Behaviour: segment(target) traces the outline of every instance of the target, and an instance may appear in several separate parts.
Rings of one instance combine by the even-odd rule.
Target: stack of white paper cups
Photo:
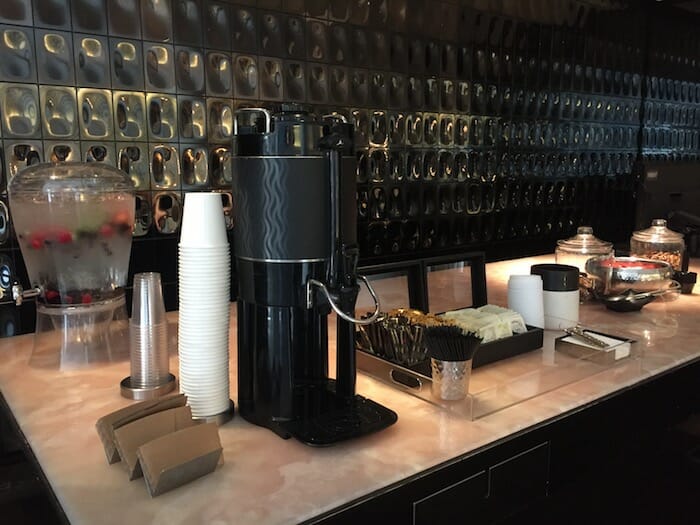
[[[508,296],[508,308],[509,308],[521,314],[526,324],[535,327],[544,328],[543,285],[542,279],[540,275],[511,275],[509,278],[507,292]]]
[[[179,249],[179,364],[180,390],[186,395],[194,418],[224,420],[231,410],[229,394],[229,350],[230,278],[230,252],[221,197],[219,193],[188,193],[185,197]]]

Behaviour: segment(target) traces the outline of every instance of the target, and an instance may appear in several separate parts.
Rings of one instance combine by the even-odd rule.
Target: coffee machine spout
[[[380,311],[380,302],[375,292],[366,277],[358,275],[356,279],[364,282],[374,302],[374,312],[367,318],[353,318],[359,287],[356,282],[351,286],[343,286],[336,294],[332,294],[324,283],[311,278],[307,283],[307,307],[312,308],[314,301],[314,286],[322,294],[323,298],[337,315],[336,330],[336,393],[339,397],[352,400],[356,393],[355,325],[369,325],[378,318]]]
[[[381,308],[379,298],[366,277],[358,274],[357,279],[364,283],[374,302],[374,311],[369,317],[363,318],[357,318],[353,317],[344,311],[336,302],[333,298],[326,285],[322,282],[315,279],[309,279],[306,288],[307,308],[313,308],[316,301],[314,301],[314,287],[318,288],[332,309],[339,317],[348,322],[357,325],[367,325],[376,321],[379,316]]]

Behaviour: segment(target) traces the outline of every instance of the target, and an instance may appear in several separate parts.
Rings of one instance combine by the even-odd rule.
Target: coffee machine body
[[[238,397],[240,414],[249,421],[270,428],[284,438],[292,436],[312,445],[325,445],[382,429],[396,421],[395,413],[355,393],[354,321],[354,305],[359,290],[356,273],[357,260],[354,158],[352,148],[352,127],[337,120],[323,121],[300,111],[284,112],[273,115],[262,109],[247,109],[236,113],[233,165],[234,224],[234,246],[238,279]],[[336,380],[330,379],[328,371],[328,317],[332,308],[338,311]]]

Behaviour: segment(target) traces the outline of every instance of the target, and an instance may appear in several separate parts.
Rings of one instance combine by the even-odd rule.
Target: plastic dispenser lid
[[[594,236],[592,227],[588,226],[580,226],[577,230],[577,234],[570,238],[557,241],[558,247],[567,252],[588,255],[602,255],[610,253],[613,245],[611,242],[603,241]]]
[[[674,243],[683,244],[684,240],[683,235],[667,228],[667,221],[664,219],[654,219],[650,228],[634,232],[632,236],[633,240],[649,243],[658,243],[663,244]]]
[[[134,184],[128,174],[117,168],[101,162],[60,162],[58,163],[45,163],[33,165],[22,170],[10,181],[9,186],[10,197],[17,196],[45,201],[49,198],[54,201],[61,200],[66,200],[70,201],[79,200],[81,195],[91,195],[130,192],[134,192]]]
[[[537,264],[531,266],[531,274],[540,275],[543,281],[543,290],[548,291],[569,291],[578,290],[579,284],[579,269],[573,266],[557,264]]]

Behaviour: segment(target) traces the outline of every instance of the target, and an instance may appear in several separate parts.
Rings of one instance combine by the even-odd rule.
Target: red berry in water
[[[68,244],[72,242],[73,241],[73,237],[70,231],[64,230],[62,230],[57,233],[56,238],[59,244]]]
[[[104,237],[105,238],[109,238],[113,236],[114,232],[114,228],[109,224],[102,224],[104,225],[100,226],[99,232],[100,236]]]
[[[112,221],[113,224],[129,224],[130,220],[129,219],[129,215],[127,212],[123,211],[119,211],[113,216]]]
[[[73,296],[69,294],[66,294],[64,297],[64,303],[67,304],[73,304],[74,300]]]
[[[91,294],[86,292],[81,295],[81,302],[84,304],[88,304],[92,302],[92,298]]]
[[[45,236],[39,233],[35,233],[31,235],[30,240],[29,242],[31,247],[35,249],[39,249],[43,248],[44,244]]]
[[[45,298],[47,302],[52,303],[59,302],[59,298],[60,294],[57,290],[46,290],[45,294]]]

